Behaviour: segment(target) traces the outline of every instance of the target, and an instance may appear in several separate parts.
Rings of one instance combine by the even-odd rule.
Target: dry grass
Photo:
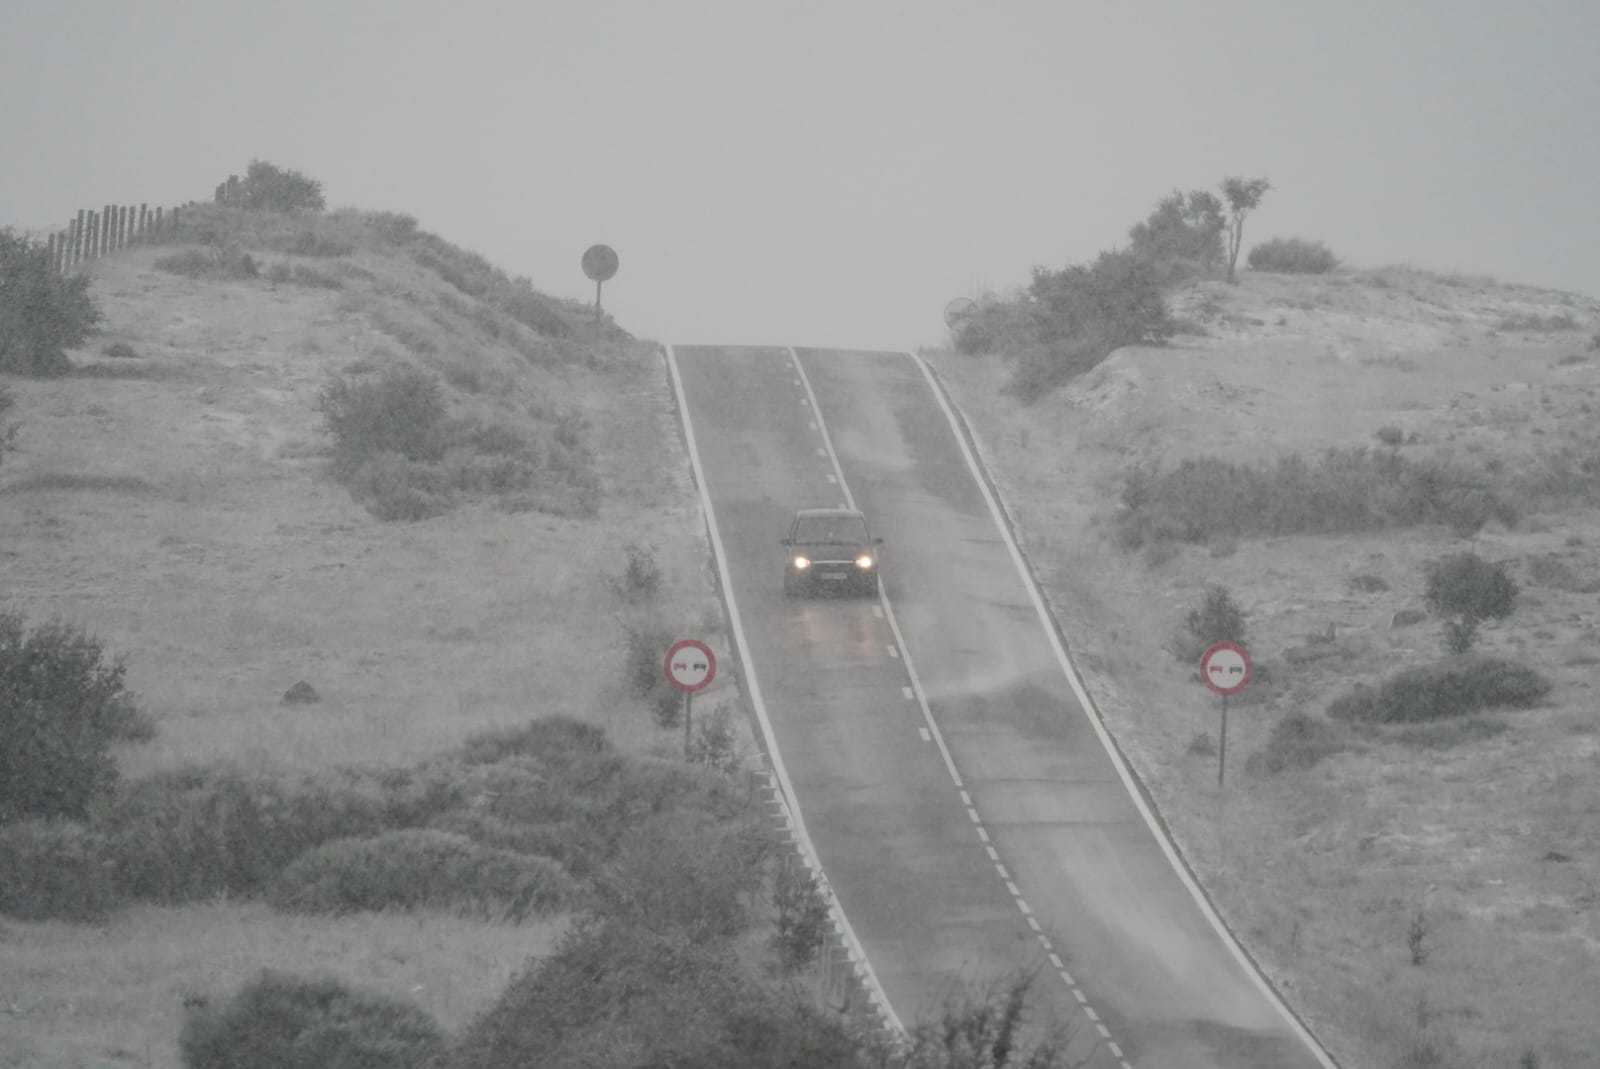
[[[1125,350],[1051,400],[1020,410],[1001,396],[1005,367],[941,353],[934,361],[975,428],[1020,529],[1022,541],[1111,729],[1147,783],[1181,846],[1241,939],[1346,1065],[1391,1065],[1408,1044],[1434,1042],[1455,1066],[1507,1065],[1532,1048],[1550,1065],[1587,1065],[1600,1042],[1592,999],[1600,958],[1600,752],[1594,716],[1595,674],[1584,663],[1600,636],[1592,584],[1600,579],[1600,508],[1545,498],[1512,530],[1491,522],[1469,545],[1490,560],[1508,560],[1525,593],[1514,616],[1482,632],[1482,651],[1530,663],[1556,684],[1540,708],[1506,715],[1509,728],[1427,740],[1348,735],[1349,748],[1308,771],[1269,776],[1244,769],[1279,718],[1294,709],[1318,716],[1347,685],[1442,655],[1438,622],[1391,629],[1394,612],[1421,606],[1424,564],[1465,542],[1443,527],[1358,535],[1240,539],[1229,553],[1203,546],[1169,546],[1153,560],[1116,549],[1108,520],[1129,463],[1210,454],[1241,462],[1368,444],[1379,426],[1417,431],[1423,451],[1516,464],[1562,442],[1586,442],[1592,421],[1581,405],[1600,390],[1597,368],[1553,358],[1572,344],[1562,337],[1488,338],[1487,329],[1505,318],[1568,315],[1597,322],[1600,306],[1570,307],[1555,294],[1392,269],[1301,281],[1246,276],[1240,288],[1199,287],[1233,325],[1167,350]],[[1197,730],[1216,732],[1217,703],[1168,652],[1173,632],[1210,582],[1223,583],[1247,611],[1255,658],[1272,680],[1247,692],[1229,722],[1228,788],[1217,791],[1215,758],[1188,753]],[[1430,954],[1422,967],[1411,966],[1405,932],[1419,908],[1428,917]]]
[[[342,292],[232,280],[187,280],[151,268],[157,250],[137,250],[93,264],[95,294],[107,313],[106,330],[142,353],[138,377],[10,381],[22,430],[0,476],[0,607],[32,621],[59,620],[85,627],[128,664],[128,684],[157,722],[158,737],[119,755],[126,776],[223,759],[262,768],[409,762],[453,746],[476,731],[558,713],[601,724],[624,750],[677,754],[679,735],[660,729],[625,680],[625,623],[651,613],[728,651],[667,381],[653,346],[608,339],[604,362],[533,365],[521,349],[438,315],[411,319],[401,304],[418,296],[434,308],[446,285],[405,258],[363,251]],[[286,918],[253,904],[129,910],[102,928],[6,922],[0,937],[0,1066],[174,1067],[181,996],[191,990],[223,996],[259,968],[325,969],[417,999],[448,1027],[458,1026],[502,988],[509,971],[550,938],[547,926],[505,928],[446,917]],[[420,524],[378,523],[330,479],[316,404],[319,390],[354,363],[379,368],[399,359],[383,328],[404,322],[412,359],[426,367],[469,366],[493,391],[448,386],[452,413],[538,421],[575,408],[587,418],[602,485],[599,516],[585,522],[475,507]],[[613,591],[633,545],[647,547],[661,572],[656,601],[635,606]],[[302,679],[316,687],[319,705],[282,705],[283,692]],[[739,746],[753,747],[742,718],[733,718]]]

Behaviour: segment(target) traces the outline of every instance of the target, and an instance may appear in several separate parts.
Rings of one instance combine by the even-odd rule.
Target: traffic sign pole
[[[1243,690],[1253,677],[1253,665],[1247,651],[1240,645],[1228,641],[1211,645],[1202,655],[1199,664],[1201,680],[1207,687],[1220,696],[1222,701],[1219,746],[1218,787],[1223,788],[1225,777],[1227,718],[1229,697]]]
[[[1221,695],[1221,720],[1219,750],[1218,787],[1222,788],[1224,784],[1227,732],[1228,695]]]
[[[684,745],[684,753],[686,758],[691,756],[692,693],[691,691],[684,691],[684,722],[685,726]]]
[[[707,687],[716,676],[716,659],[710,648],[700,640],[686,639],[675,643],[669,648],[664,663],[664,669],[669,683],[684,693],[684,748],[686,757],[690,756],[692,735],[692,693]]]

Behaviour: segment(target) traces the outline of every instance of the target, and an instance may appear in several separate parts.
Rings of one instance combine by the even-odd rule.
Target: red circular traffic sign
[[[1253,669],[1248,652],[1241,646],[1227,641],[1213,645],[1204,652],[1200,660],[1200,671],[1202,680],[1208,688],[1224,696],[1236,694],[1251,681]]]
[[[690,693],[704,689],[714,680],[716,669],[716,659],[710,648],[703,642],[693,639],[685,639],[674,643],[668,651],[663,663],[668,681],[679,690]]]

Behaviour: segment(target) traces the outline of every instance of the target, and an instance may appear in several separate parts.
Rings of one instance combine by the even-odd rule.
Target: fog
[[[590,243],[610,243],[622,257],[604,304],[629,331],[666,341],[902,348],[939,342],[945,301],[1025,284],[1031,267],[1083,261],[1126,240],[1127,229],[1173,189],[1214,188],[1223,175],[1268,176],[1274,187],[1247,225],[1245,240],[1288,235],[1323,241],[1352,266],[1406,263],[1600,295],[1599,70],[1600,7],[1587,0],[1526,5],[1438,0],[1409,3],[872,3],[498,3],[342,2],[94,3],[10,3],[0,41],[0,223],[32,229],[61,225],[77,208],[206,199],[216,183],[258,157],[321,180],[330,205],[399,211],[554,294],[593,299],[578,258]]]

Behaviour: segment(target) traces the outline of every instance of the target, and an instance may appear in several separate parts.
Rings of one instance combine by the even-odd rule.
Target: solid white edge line
[[[925,360],[910,351],[905,353],[921,371],[949,423],[963,455],[1005,543],[1013,563],[1025,587],[1058,662],[1084,713],[1114,766],[1126,790],[1176,874],[1232,956],[1325,1069],[1338,1069],[1337,1065],[1267,980],[1221,919],[1180,858],[1175,847],[1147,805],[1121,755],[1106,730],[1062,644],[1052,618],[1018,548],[1009,525],[988,484],[943,389]]]
[[[782,759],[765,705],[734,593],[726,556],[699,456],[692,422],[673,346],[663,345],[664,351],[685,436],[686,445],[715,557],[725,605],[750,700],[763,736],[775,776],[786,800],[797,841],[818,872],[822,871],[819,858],[806,829],[797,797]],[[824,880],[838,921],[851,950],[864,971],[869,990],[898,1034],[905,1036],[905,1028],[885,994],[844,910]]]

